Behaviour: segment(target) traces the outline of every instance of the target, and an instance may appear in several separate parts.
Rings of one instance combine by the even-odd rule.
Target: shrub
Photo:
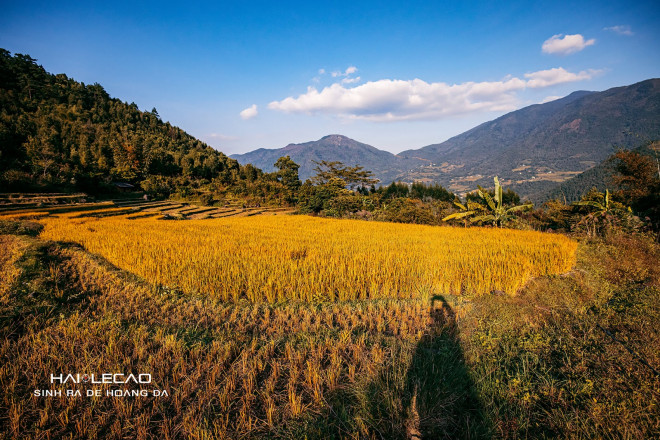
[[[39,235],[43,229],[43,225],[35,222],[29,221],[20,221],[4,220],[0,220],[0,235],[4,234],[7,235],[26,235],[35,237]]]

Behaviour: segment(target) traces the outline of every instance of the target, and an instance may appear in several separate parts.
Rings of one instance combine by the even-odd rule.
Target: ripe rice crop
[[[240,300],[278,302],[287,300],[324,301],[388,298],[419,298],[442,293],[476,295],[499,291],[513,294],[532,277],[566,272],[574,266],[577,243],[563,236],[536,232],[501,229],[440,227],[315,218],[302,216],[261,216],[237,218],[181,221],[165,221],[153,219],[128,220],[124,217],[92,218],[79,219],[63,216],[41,219],[46,227],[41,237],[53,240],[78,242],[91,252],[101,255],[116,266],[139,275],[154,284],[179,289],[188,294],[202,294],[226,301]]]
[[[175,292],[157,291],[75,246],[59,246],[23,237],[0,235],[0,316],[12,316],[0,321],[0,380],[6,392],[0,394],[0,438],[148,438],[179,439],[300,438],[286,433],[273,436],[301,418],[324,413],[338,392],[345,388],[355,389],[370,383],[385,364],[398,363],[397,378],[405,383],[407,368],[421,334],[435,322],[433,312],[438,306],[419,300],[386,300],[314,304],[294,302],[283,304],[228,302],[206,296],[183,297]],[[146,390],[152,386],[130,385],[120,389],[110,384],[73,386],[49,383],[50,373],[103,371],[120,372],[131,370],[153,374],[152,388],[168,390],[168,398],[107,398],[106,391]],[[85,389],[100,389],[103,397],[34,397],[33,390],[48,390]],[[360,438],[372,438],[362,431]]]

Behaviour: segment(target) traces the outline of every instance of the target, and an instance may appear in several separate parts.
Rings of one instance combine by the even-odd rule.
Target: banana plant
[[[484,203],[468,202],[464,205],[458,202],[453,202],[462,212],[455,213],[443,218],[443,221],[454,219],[464,218],[472,223],[478,222],[485,223],[490,223],[498,227],[515,217],[514,213],[530,209],[533,205],[531,203],[512,207],[508,207],[503,204],[503,189],[497,176],[494,179],[495,187],[494,196],[492,196],[479,185],[477,193]]]
[[[605,229],[612,226],[616,221],[616,214],[631,213],[632,211],[630,207],[625,207],[611,200],[610,194],[608,188],[600,201],[584,200],[572,203],[572,206],[576,206],[592,208],[592,212],[583,217],[578,224],[583,224],[586,226],[588,235],[593,236],[597,235],[599,227]]]
[[[458,200],[454,200],[454,205],[460,209],[460,211],[452,214],[443,218],[442,220],[446,221],[454,219],[464,219],[464,226],[467,227],[468,217],[472,216],[478,213],[485,211],[485,207],[479,203],[469,201],[465,204],[460,203]]]
[[[571,204],[574,206],[582,206],[595,208],[595,211],[593,213],[601,215],[607,215],[609,212],[615,210],[612,206],[609,190],[607,189],[602,201],[596,201],[586,200],[574,202]]]

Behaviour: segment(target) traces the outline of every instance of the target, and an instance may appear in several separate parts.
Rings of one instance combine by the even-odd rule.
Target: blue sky
[[[162,117],[227,154],[314,140],[335,132],[392,152],[437,143],[512,110],[565,95],[576,90],[602,90],[660,76],[660,7],[657,1],[583,2],[390,2],[383,0],[338,2],[134,2],[75,3],[65,2],[3,2],[0,24],[0,48],[31,55],[51,73],[63,73],[84,83],[100,83],[112,96],[136,104],[145,111],[156,107]]]

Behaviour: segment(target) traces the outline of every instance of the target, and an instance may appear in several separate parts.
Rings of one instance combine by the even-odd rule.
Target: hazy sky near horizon
[[[161,117],[227,154],[314,140],[328,134],[339,133],[394,153],[442,141],[517,108],[562,97],[576,90],[602,90],[660,76],[660,7],[658,1],[501,2],[377,1],[297,2],[293,1],[141,2],[35,2],[27,0],[3,2],[0,20],[0,47],[15,53],[29,54],[51,73],[63,73],[86,84],[99,83],[114,97],[137,104],[141,110],[157,109]]]

